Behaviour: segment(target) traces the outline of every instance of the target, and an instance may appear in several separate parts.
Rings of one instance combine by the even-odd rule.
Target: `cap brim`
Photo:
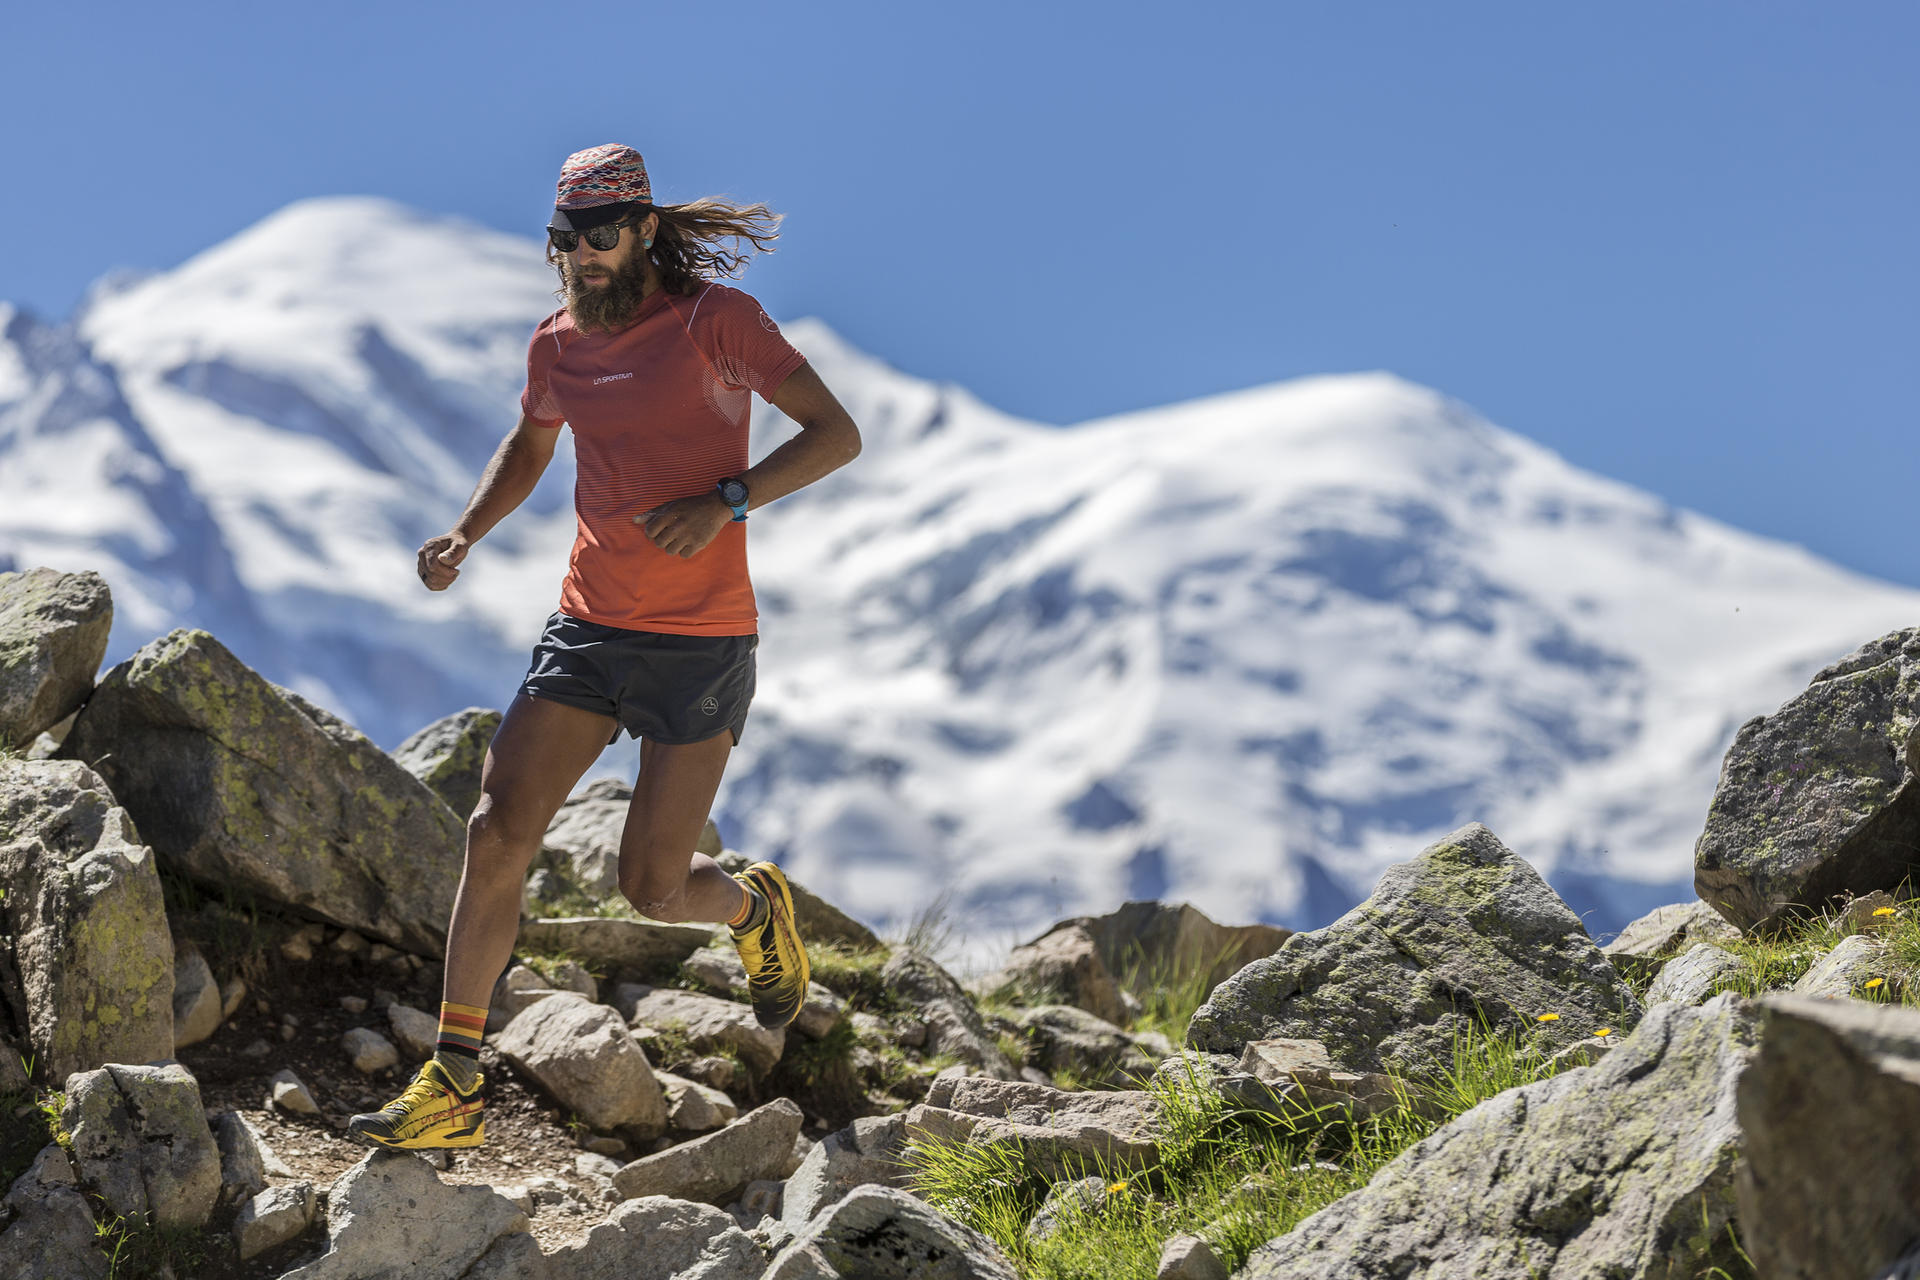
[[[583,231],[620,221],[644,206],[635,202],[615,202],[588,207],[565,209],[556,207],[548,225],[549,229],[565,231]]]

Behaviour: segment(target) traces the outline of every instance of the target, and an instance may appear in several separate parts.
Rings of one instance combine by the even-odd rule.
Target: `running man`
[[[464,867],[449,927],[437,1050],[401,1095],[379,1112],[354,1116],[349,1131],[366,1144],[406,1148],[471,1148],[484,1139],[478,1053],[491,993],[517,938],[523,880],[551,819],[588,768],[623,729],[642,741],[640,767],[619,849],[619,889],[642,915],[661,922],[727,922],[747,970],[753,1007],[762,1026],[783,1027],[798,1014],[810,973],[784,875],[765,861],[734,877],[694,849],[754,694],[757,615],[745,557],[747,511],[792,493],[851,461],[861,449],[856,424],[751,296],[718,283],[775,239],[779,217],[762,205],[737,206],[714,199],[655,206],[641,154],[613,143],[573,154],[560,171],[547,260],[558,269],[565,305],[534,330],[519,421],[497,450],[456,525],[419,548],[418,574],[429,590],[446,590],[475,543],[527,498],[550,461],[563,423],[575,432],[577,535],[559,600],[484,763],[481,797],[468,821]],[[798,434],[748,468],[749,395],[756,393],[802,427]]]

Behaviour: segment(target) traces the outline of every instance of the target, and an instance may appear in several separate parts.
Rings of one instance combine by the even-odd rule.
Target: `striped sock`
[[[749,886],[742,884],[743,902],[738,913],[727,923],[730,928],[736,930],[756,927],[765,922],[768,907],[767,900],[762,894]]]
[[[439,1052],[463,1056],[477,1060],[485,1026],[487,1011],[485,1007],[478,1007],[442,1001],[437,1046]]]

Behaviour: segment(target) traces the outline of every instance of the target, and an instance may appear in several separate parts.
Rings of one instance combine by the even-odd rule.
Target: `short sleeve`
[[[805,357],[784,338],[778,326],[753,297],[741,291],[715,285],[704,302],[713,309],[710,333],[715,373],[728,384],[747,387],[767,402],[792,372],[806,362]]]
[[[549,383],[549,374],[562,349],[555,328],[557,313],[537,327],[529,344],[527,378],[521,399],[522,414],[536,425],[547,428],[559,428],[566,417],[552,393]]]

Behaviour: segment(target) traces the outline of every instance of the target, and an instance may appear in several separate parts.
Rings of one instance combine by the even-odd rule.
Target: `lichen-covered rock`
[[[1699,942],[1725,943],[1740,940],[1741,933],[1709,904],[1696,900],[1689,902],[1659,907],[1630,923],[1614,938],[1600,948],[1619,972],[1631,976],[1652,976],[1666,962],[1666,958],[1679,953],[1683,948]]]
[[[79,708],[86,699],[107,647],[112,620],[111,596],[103,579],[94,572],[62,573],[48,568],[0,574],[0,745],[21,749]]]
[[[929,1056],[945,1054],[1006,1081],[1018,1077],[1017,1069],[996,1044],[977,1008],[960,984],[928,956],[904,948],[894,953],[881,971],[883,984],[908,1006],[915,1009],[926,1027],[925,1051]]]
[[[462,820],[471,814],[479,799],[482,770],[489,745],[503,720],[501,711],[471,707],[438,720],[411,735],[392,754],[396,762],[430,788]]]
[[[930,1087],[926,1101],[905,1113],[905,1135],[911,1140],[963,1143],[1004,1142],[1016,1145],[1028,1166],[1052,1181],[1099,1172],[1147,1168],[1159,1158],[1163,1133],[1156,1096],[1147,1091],[1065,1091],[1038,1084],[997,1080],[989,1077],[941,1077]]]
[[[1508,850],[1488,829],[1477,823],[1463,827],[1383,875],[1372,897],[1326,928],[1293,935],[1275,955],[1255,961],[1217,987],[1189,1024],[1187,1044],[1205,1052],[1238,1055],[1247,1042],[1275,1037],[1320,1040],[1345,1069],[1432,1077],[1450,1068],[1455,1042],[1482,1023],[1528,1033],[1537,1047],[1550,1052],[1590,1036],[1597,1028],[1630,1026],[1639,1018],[1640,1003],[1594,944],[1576,917],[1528,864]]]
[[[1920,1011],[1865,1003],[1771,995],[1762,1000],[1759,1050],[1737,1086],[1738,1117],[1745,1134],[1745,1158],[1738,1182],[1738,1231],[1758,1275],[1783,1280],[1822,1280],[1826,1277],[1912,1275],[1900,1267],[1904,1252],[1920,1238],[1920,1147],[1909,1136],[1920,1132]]]
[[[1815,675],[1808,688],[1771,715],[1743,724],[1727,754],[1695,856],[1695,887],[1700,897],[1745,931],[1775,920],[1796,907],[1823,909],[1834,899],[1895,888],[1912,875],[1915,846],[1920,846],[1920,784],[1908,759],[1909,738],[1920,721],[1920,628],[1906,628],[1869,643]]]
[[[283,1280],[436,1280],[461,1277],[502,1235],[526,1231],[530,1225],[523,1211],[488,1187],[443,1184],[430,1165],[410,1152],[376,1151],[338,1177],[327,1195],[328,1252],[314,1262],[286,1274]]]
[[[1742,971],[1744,963],[1739,957],[1711,943],[1701,942],[1690,948],[1686,953],[1667,962],[1656,976],[1647,993],[1646,1005],[1667,1002],[1696,1005],[1710,997],[1719,983],[1730,980]]]
[[[1742,1139],[1733,1096],[1753,1051],[1759,1028],[1752,1009],[1730,994],[1702,1006],[1658,1005],[1601,1064],[1498,1094],[1406,1151],[1361,1188],[1251,1254],[1238,1280],[1433,1280],[1458,1276],[1675,1280],[1741,1264],[1729,1229]]]
[[[749,1182],[786,1176],[802,1121],[802,1111],[791,1099],[779,1098],[751,1111],[723,1129],[629,1163],[613,1175],[613,1185],[623,1198],[661,1195],[722,1206],[736,1198]]]
[[[625,1022],[613,1008],[589,1002],[573,993],[561,993],[532,1005],[516,1016],[495,1040],[494,1049],[582,1119],[592,1130],[603,1131],[624,1127],[656,1136],[666,1127],[666,1100],[644,1054],[634,1042]]]
[[[1883,942],[1873,936],[1856,934],[1843,939],[1794,983],[1792,989],[1793,994],[1816,998],[1837,999],[1868,993],[1866,984],[1877,977],[1884,981],[1889,971]]]
[[[1088,1012],[1070,1005],[1046,1005],[1021,1011],[1016,1020],[1032,1048],[1031,1065],[1048,1073],[1064,1072],[1093,1087],[1136,1088],[1153,1070],[1156,1064],[1118,1027]]]
[[[814,1219],[775,1257],[763,1280],[1018,1280],[1018,1273],[1000,1249],[983,1234],[948,1218],[927,1204],[899,1190],[877,1186],[860,1187]]]
[[[237,888],[423,955],[439,955],[463,859],[464,825],[440,799],[361,734],[255,674],[206,632],[181,630],[152,642],[107,673],[75,724],[63,751],[93,763],[167,865],[210,883]]]
[[[221,1157],[205,1116],[196,1079],[178,1063],[164,1066],[109,1065],[105,1068],[75,1074],[66,1081],[66,1098],[61,1115],[81,1181],[120,1216],[148,1215],[160,1226],[198,1228],[206,1224],[222,1187]]]
[[[0,882],[7,890],[0,902],[0,932],[11,937],[12,961],[7,982],[20,982],[13,1004],[26,1012],[26,1030],[39,1079],[54,1082],[109,1061],[147,1062],[173,1055],[173,949],[154,857],[98,774],[73,761],[0,761]]]
[[[96,1249],[96,1223],[75,1178],[69,1157],[55,1144],[43,1149],[27,1172],[21,1175],[7,1192],[2,1206],[10,1223],[0,1234],[0,1276],[37,1280],[101,1280],[108,1275],[108,1259]]]

